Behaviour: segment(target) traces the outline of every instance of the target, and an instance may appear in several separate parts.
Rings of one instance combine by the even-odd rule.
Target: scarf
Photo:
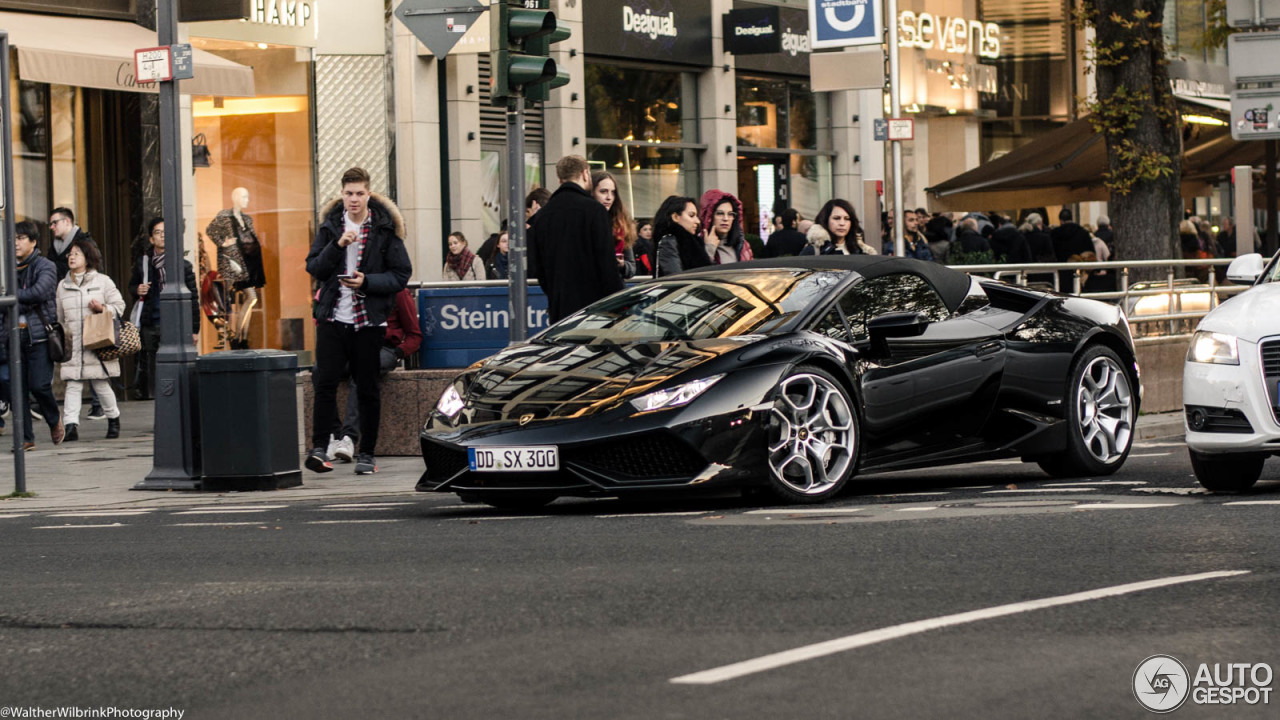
[[[164,264],[165,255],[161,253],[153,256],[151,261],[154,268],[155,276],[157,280],[155,283],[161,291],[166,284],[165,263]]]
[[[447,258],[447,265],[459,279],[466,279],[466,273],[471,271],[476,255],[465,247],[459,254],[450,254]]]

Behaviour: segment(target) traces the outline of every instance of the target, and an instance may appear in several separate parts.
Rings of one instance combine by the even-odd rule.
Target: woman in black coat
[[[655,276],[664,276],[699,267],[707,266],[712,263],[705,249],[705,242],[697,233],[700,224],[697,203],[693,198],[672,195],[665,200],[654,218],[654,236],[659,238]]]

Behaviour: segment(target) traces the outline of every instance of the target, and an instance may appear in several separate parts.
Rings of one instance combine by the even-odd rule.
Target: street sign
[[[393,12],[407,28],[438,58],[445,57],[487,9],[486,5],[476,0],[405,0]]]
[[[176,44],[171,46],[172,70],[173,80],[193,79],[194,75],[194,71],[192,59],[192,46],[189,44]]]
[[[1259,89],[1257,90],[1237,90],[1232,93],[1230,125],[1232,137],[1237,141],[1274,139],[1280,138],[1280,124],[1276,115],[1280,109],[1280,89]]]
[[[172,80],[171,55],[169,46],[154,47],[135,50],[135,74],[136,82],[141,83],[161,82]]]
[[[809,0],[810,39],[812,48],[819,49],[863,45],[882,44],[884,32],[881,5],[877,0]]]
[[[914,120],[911,118],[892,118],[887,120],[887,133],[889,141],[912,141],[914,138]]]
[[[1229,55],[1228,72],[1232,83],[1265,82],[1280,80],[1280,32],[1276,31],[1238,33],[1228,37],[1228,51]]]
[[[888,141],[888,120],[881,118],[875,118],[873,121],[873,139],[876,141]]]

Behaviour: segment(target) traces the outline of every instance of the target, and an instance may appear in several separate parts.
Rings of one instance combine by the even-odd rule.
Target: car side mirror
[[[1226,275],[1229,282],[1242,285],[1253,285],[1264,270],[1264,261],[1262,255],[1255,253],[1250,253],[1235,258],[1228,266]]]
[[[887,339],[894,338],[914,337],[921,335],[930,323],[924,314],[913,312],[890,312],[878,316],[868,321],[867,328],[873,354],[884,355],[888,353]]]

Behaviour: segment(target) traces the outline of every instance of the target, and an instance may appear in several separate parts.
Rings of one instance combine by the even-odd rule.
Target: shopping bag
[[[82,328],[83,336],[83,348],[87,350],[95,350],[101,348],[111,347],[117,344],[116,325],[110,312],[91,313],[84,319]]]

